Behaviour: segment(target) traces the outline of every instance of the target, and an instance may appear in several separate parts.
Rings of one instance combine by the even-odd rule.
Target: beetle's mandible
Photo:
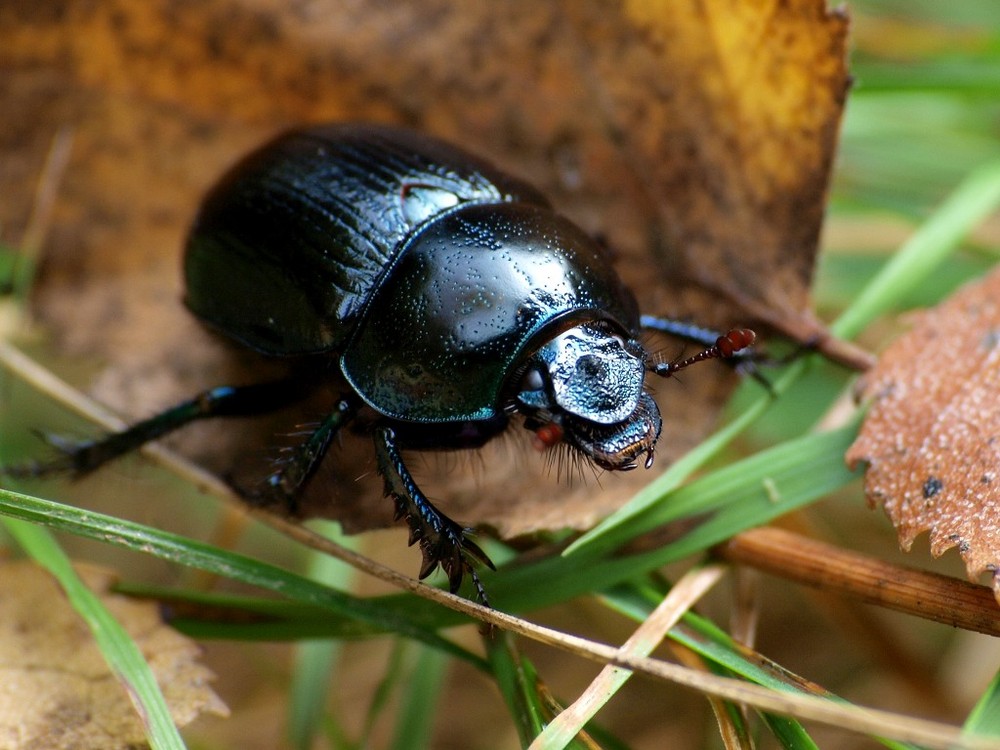
[[[263,146],[233,167],[206,198],[189,236],[184,261],[187,307],[210,328],[268,356],[314,358],[342,394],[336,407],[250,499],[291,509],[339,430],[364,411],[372,430],[378,470],[423,556],[421,579],[441,565],[454,592],[469,573],[484,604],[487,600],[473,563],[491,564],[463,527],[432,506],[411,477],[401,451],[479,447],[518,421],[533,432],[539,449],[564,443],[607,471],[651,466],[662,424],[660,411],[644,386],[647,372],[664,377],[703,358],[730,357],[753,344],[753,332],[742,328],[723,336],[661,318],[640,316],[634,297],[619,279],[602,248],[552,207],[535,188],[446,143],[402,129],[369,125],[324,125],[291,131]],[[82,473],[198,418],[261,413],[287,403],[294,393],[284,381],[215,388],[115,435],[63,448],[62,459],[40,469],[63,468]],[[638,340],[642,328],[664,331],[703,343],[705,351],[683,362],[657,363]]]

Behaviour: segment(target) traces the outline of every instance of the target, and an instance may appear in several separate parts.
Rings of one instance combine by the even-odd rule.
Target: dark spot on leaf
[[[923,495],[925,499],[930,499],[937,495],[944,487],[943,482],[938,478],[934,476],[930,476],[925,482],[923,486]]]

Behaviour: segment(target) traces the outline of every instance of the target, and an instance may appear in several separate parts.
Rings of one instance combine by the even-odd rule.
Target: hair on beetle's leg
[[[296,515],[298,511],[298,500],[305,485],[315,472],[329,448],[331,442],[342,427],[354,418],[359,408],[358,401],[345,396],[340,399],[330,413],[302,444],[293,449],[289,456],[281,461],[280,466],[267,477],[258,489],[245,493],[248,501],[255,504],[265,506],[278,504],[290,515]]]
[[[419,579],[425,579],[439,564],[448,577],[450,592],[457,593],[464,576],[468,573],[476,589],[478,599],[485,606],[490,606],[486,593],[474,566],[477,561],[495,570],[494,565],[480,547],[467,537],[471,530],[462,527],[436,508],[426,497],[415,483],[401,456],[394,431],[390,427],[380,426],[375,429],[374,438],[378,470],[385,482],[385,495],[393,497],[396,507],[396,519],[405,519],[410,529],[409,545],[419,542],[423,558]]]
[[[230,416],[250,416],[274,410],[301,398],[301,389],[289,388],[289,380],[283,379],[262,384],[234,387],[226,386],[213,388],[120,431],[91,440],[73,441],[45,434],[44,439],[61,453],[50,461],[36,461],[0,468],[0,475],[20,477],[41,476],[53,473],[68,472],[75,476],[83,476],[110,461],[199,419]]]

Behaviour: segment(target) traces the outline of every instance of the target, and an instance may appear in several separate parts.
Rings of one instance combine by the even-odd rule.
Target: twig
[[[747,565],[785,579],[854,597],[864,601],[955,627],[1000,637],[1000,608],[990,588],[952,577],[892,564],[859,553],[846,550],[777,528],[765,527],[742,532],[714,549],[716,555],[730,562]]]

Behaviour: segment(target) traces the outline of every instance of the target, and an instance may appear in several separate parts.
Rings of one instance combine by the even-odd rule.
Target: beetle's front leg
[[[266,478],[258,489],[245,493],[250,502],[261,506],[278,505],[290,515],[296,515],[299,509],[298,504],[303,487],[315,472],[328,450],[332,440],[343,426],[353,419],[359,408],[358,400],[344,396],[340,399],[331,412],[309,436],[304,442],[292,449],[288,456],[283,458],[277,468]]]
[[[385,480],[385,496],[392,496],[395,502],[397,520],[404,517],[410,529],[409,545],[419,542],[423,558],[419,579],[425,579],[439,564],[448,577],[451,593],[457,592],[466,573],[470,575],[477,592],[478,599],[485,607],[490,605],[474,566],[477,561],[495,569],[488,557],[468,536],[469,530],[456,523],[434,506],[419,489],[405,465],[393,430],[385,425],[375,428],[374,439],[378,470]]]

